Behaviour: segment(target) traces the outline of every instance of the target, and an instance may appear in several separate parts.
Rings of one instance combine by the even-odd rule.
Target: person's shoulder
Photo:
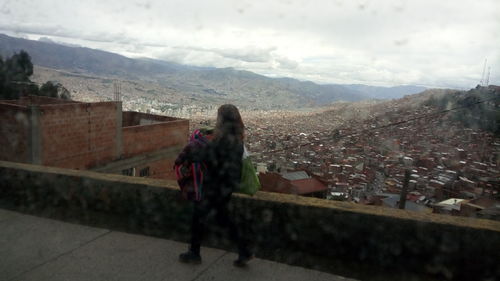
[[[215,144],[216,149],[220,151],[221,153],[226,155],[229,154],[237,154],[239,155],[243,153],[244,147],[243,142],[239,140],[229,139],[231,140],[225,139],[221,139],[223,140],[218,140],[216,146]]]

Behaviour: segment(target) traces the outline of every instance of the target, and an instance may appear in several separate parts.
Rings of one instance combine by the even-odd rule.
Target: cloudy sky
[[[199,0],[154,0],[148,1],[104,0],[0,0],[0,33],[32,39],[47,38],[57,41],[115,52],[131,57],[147,57],[200,66],[231,67],[248,70],[273,77],[290,77],[322,83],[360,83],[372,85],[390,85],[411,84],[438,87],[471,88],[480,82],[485,58],[491,68],[490,84],[500,84],[500,0],[375,0],[371,1],[341,0],[251,0]]]

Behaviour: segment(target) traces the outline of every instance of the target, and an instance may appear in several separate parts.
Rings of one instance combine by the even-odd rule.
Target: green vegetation
[[[485,87],[479,86],[468,91],[458,91],[454,93],[444,95],[440,97],[431,96],[428,100],[424,102],[424,105],[433,106],[437,107],[441,110],[447,110],[457,108],[462,108],[460,109],[451,111],[450,113],[453,119],[458,121],[468,128],[480,129],[489,131],[493,133],[497,136],[500,136],[500,111],[499,107],[500,103],[500,88],[495,86]]]
[[[30,77],[33,73],[33,65],[31,61],[31,58],[28,53],[23,50],[4,60],[0,55],[0,99],[17,99],[22,96],[31,95],[35,95],[66,99],[70,99],[70,92],[59,83],[48,81],[39,88],[38,85],[31,81]]]
[[[50,81],[48,81],[42,85],[39,90],[38,94],[41,96],[54,97],[54,98],[69,99],[71,98],[69,91],[59,83],[54,83]]]

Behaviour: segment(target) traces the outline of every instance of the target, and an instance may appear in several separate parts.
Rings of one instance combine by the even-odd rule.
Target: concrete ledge
[[[422,214],[399,210],[367,206],[288,195],[260,192],[253,197],[235,194],[231,207],[238,221],[245,221],[244,231],[254,243],[257,255],[270,259],[336,273],[346,276],[361,278],[358,274],[350,275],[338,267],[345,267],[352,271],[363,264],[361,271],[407,272],[450,279],[479,279],[500,277],[500,269],[497,265],[500,258],[500,222],[432,214]],[[189,237],[190,204],[180,199],[176,182],[63,169],[0,161],[0,206],[88,224],[100,224],[110,228],[117,227],[128,231],[186,241]],[[206,245],[224,248],[232,246],[218,227],[210,226]]]
[[[183,280],[252,281],[260,280],[289,281],[355,281],[355,280],[320,272],[254,258],[247,268],[237,268],[232,265],[238,254],[221,250],[202,247],[203,263],[197,266],[178,262],[178,255],[186,250],[187,244],[169,240],[90,227],[22,214],[0,209],[0,266],[0,281],[61,281],[116,280],[179,281]]]

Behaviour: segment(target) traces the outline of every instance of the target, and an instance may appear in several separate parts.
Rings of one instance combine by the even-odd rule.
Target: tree
[[[6,76],[5,78],[4,63],[3,59],[0,55],[0,99],[3,99],[5,95],[6,97],[5,88],[6,88],[5,84]]]
[[[16,53],[11,57],[6,59],[4,64],[5,66],[3,70],[9,81],[14,82],[32,82],[28,79],[33,73],[33,65],[30,57],[28,53],[21,49],[20,53]]]
[[[14,54],[10,59],[10,63],[12,64],[11,69],[14,70],[13,77],[14,79],[18,81],[31,82],[29,78],[33,73],[33,65],[31,61],[31,58],[27,52],[23,50],[21,50],[19,54]]]
[[[67,100],[71,100],[71,95],[69,91],[64,87],[61,84],[60,87],[60,91],[59,98]]]
[[[0,99],[17,99],[22,94],[30,95],[28,94],[37,95],[38,93],[38,86],[30,81],[29,77],[33,74],[33,64],[31,63],[31,59],[28,53],[22,50],[20,53],[16,53],[11,57],[4,60],[0,58]]]
[[[496,88],[477,87],[466,92],[462,91],[459,91],[436,98],[432,97],[425,101],[424,105],[434,106],[441,110],[457,108],[450,113],[451,118],[461,123],[466,127],[480,129],[490,131],[496,136],[500,136],[500,112],[498,109],[500,102],[500,91]]]
[[[56,98],[58,97],[58,88],[56,84],[55,85],[52,81],[48,81],[42,85],[39,90],[39,94],[40,96],[44,96]]]
[[[18,53],[16,53],[9,58],[3,59],[0,55],[0,99],[17,99],[21,96],[26,95],[38,95],[57,98],[67,99],[71,98],[69,91],[59,83],[56,83],[49,81],[43,84],[39,89],[37,85],[29,79],[33,72],[33,66],[30,55],[26,51],[22,50]]]
[[[59,83],[57,83],[50,81],[45,82],[40,88],[39,93],[40,96],[44,96],[56,98],[66,99],[70,99],[71,97],[69,91]]]

